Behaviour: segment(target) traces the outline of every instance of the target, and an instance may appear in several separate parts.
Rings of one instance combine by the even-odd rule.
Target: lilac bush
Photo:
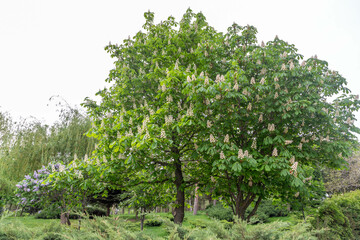
[[[32,212],[38,211],[46,204],[53,203],[55,199],[51,198],[51,196],[54,196],[54,192],[52,192],[50,187],[50,183],[45,181],[53,170],[58,171],[65,166],[60,163],[51,163],[46,167],[44,166],[40,169],[35,171],[31,174],[25,176],[23,180],[16,184],[16,196],[18,200],[19,205],[24,208],[28,208]]]

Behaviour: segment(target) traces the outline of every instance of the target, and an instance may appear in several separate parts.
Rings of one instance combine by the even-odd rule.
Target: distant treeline
[[[87,154],[89,155],[94,149],[96,140],[86,136],[86,132],[91,128],[91,122],[89,117],[82,111],[78,108],[63,105],[60,110],[59,119],[51,126],[47,125],[40,121],[35,119],[24,119],[16,123],[11,116],[5,112],[0,112],[0,195],[13,190],[15,183],[23,179],[25,175],[53,161],[60,161],[67,163],[73,159],[75,154],[80,158]]]

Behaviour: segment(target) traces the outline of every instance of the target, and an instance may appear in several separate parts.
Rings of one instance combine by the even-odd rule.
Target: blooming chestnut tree
[[[98,92],[102,100],[100,105],[88,98],[84,104],[94,120],[94,125],[89,134],[100,141],[95,154],[100,162],[99,167],[100,181],[124,187],[142,184],[164,184],[170,191],[175,190],[174,223],[182,223],[184,216],[185,188],[197,184],[201,187],[215,189],[214,193],[227,201],[236,215],[244,219],[254,214],[262,199],[272,194],[284,197],[300,193],[306,176],[302,172],[302,165],[314,166],[320,164],[338,168],[345,164],[344,157],[348,156],[357,139],[352,133],[359,130],[353,125],[354,117],[353,112],[359,109],[359,102],[345,86],[346,82],[342,76],[327,68],[327,63],[314,57],[302,62],[303,57],[298,53],[294,46],[276,38],[271,42],[258,44],[256,37],[257,29],[251,26],[241,27],[234,23],[225,34],[216,31],[208,25],[201,13],[195,14],[189,9],[178,24],[171,17],[157,25],[153,23],[153,12],[145,13],[146,22],[144,26],[145,32],[140,32],[120,45],[109,44],[106,48],[116,60],[114,69],[110,71],[108,82],[112,83],[111,87]],[[252,202],[256,202],[254,211],[245,217],[245,211]],[[147,180],[137,178],[137,172],[145,172],[152,177]],[[331,102],[327,99],[333,96],[340,96]]]
[[[314,56],[305,61],[294,46],[276,37],[273,41],[257,44],[255,28],[249,26],[243,27],[233,24],[225,35],[224,43],[219,46],[213,46],[215,52],[223,52],[222,67],[215,79],[211,79],[204,88],[198,87],[197,95],[205,96],[204,102],[208,106],[207,123],[209,137],[199,145],[199,150],[205,158],[212,159],[212,171],[215,194],[224,198],[237,216],[248,220],[256,211],[262,199],[271,195],[287,199],[292,195],[297,197],[305,191],[306,183],[312,179],[304,173],[303,167],[327,166],[333,168],[339,168],[346,164],[345,157],[349,156],[352,150],[357,144],[357,140],[353,133],[360,130],[354,126],[354,112],[359,109],[358,96],[349,94],[350,90],[345,87],[346,81],[338,72],[329,70],[326,62]],[[246,217],[244,212],[252,202],[255,202],[254,210]],[[204,72],[210,72],[212,68],[207,68]]]

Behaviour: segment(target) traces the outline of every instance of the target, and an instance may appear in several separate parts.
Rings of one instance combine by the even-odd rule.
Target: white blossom
[[[166,96],[167,103],[171,103],[173,100],[172,96],[171,95],[167,95],[169,96]]]
[[[300,193],[298,192],[296,192],[294,196],[297,198],[298,197]]]
[[[169,124],[173,123],[173,116],[171,115],[167,116],[165,116],[165,124]]]
[[[242,149],[239,149],[238,153],[238,157],[239,159],[243,159],[244,158],[244,154]]]
[[[211,143],[215,143],[216,141],[213,135],[211,133],[210,136],[210,141]]]
[[[275,131],[275,125],[274,124],[270,124],[269,122],[268,127],[268,129],[270,132]]]
[[[346,121],[348,125],[349,123],[349,126],[352,122],[350,117],[348,117]]]
[[[312,67],[310,65],[308,68],[308,71],[311,71],[312,69]]]
[[[295,156],[292,156],[290,159],[290,163],[293,164],[295,163]]]
[[[285,126],[284,131],[285,134],[288,133],[288,127],[286,127]]]
[[[292,61],[291,60],[289,68],[290,70],[294,69],[294,65]]]
[[[261,113],[258,120],[259,123],[263,122],[263,114]]]
[[[148,130],[146,130],[146,134],[144,135],[144,139],[149,139],[150,138],[150,134],[149,134]]]
[[[280,88],[280,86],[277,82],[275,85],[275,88],[276,90]]]
[[[209,84],[209,80],[208,76],[206,76],[204,82],[205,85],[208,85]]]
[[[229,135],[227,133],[224,139],[224,143],[229,143]]]
[[[252,77],[250,83],[251,84],[255,84],[255,79],[256,78]]]
[[[291,165],[291,169],[295,172],[297,171],[298,163],[299,162],[294,162],[292,166]]]
[[[278,77],[275,77],[274,80],[274,82],[278,82],[279,81]]]
[[[252,149],[257,149],[257,143],[256,139],[254,139],[251,146]]]
[[[273,150],[272,155],[274,157],[278,156],[278,152],[276,146]]]
[[[279,93],[275,92],[274,97],[274,99],[277,99],[278,98],[278,94]]]
[[[250,102],[247,107],[247,110],[250,111],[252,110],[252,104]]]
[[[196,79],[195,75],[193,73],[192,77],[192,81],[195,81]]]
[[[194,116],[193,110],[191,106],[188,110],[187,108],[187,115],[190,116]]]
[[[281,70],[286,70],[286,65],[283,63],[281,67]]]
[[[225,156],[222,150],[220,153],[220,159],[225,159]]]
[[[266,74],[266,69],[264,68],[262,68],[260,72],[261,75],[262,73],[262,75]]]
[[[292,140],[285,140],[285,145],[288,145],[292,143],[294,141]]]
[[[103,162],[106,163],[107,163],[107,160],[105,154],[103,157]]]
[[[249,157],[249,155],[248,150],[245,150],[244,153],[244,157]]]
[[[265,82],[265,78],[263,78],[265,77],[261,78],[260,83],[261,84],[263,85]]]
[[[300,150],[302,150],[302,143],[299,143],[298,148]]]
[[[212,127],[212,124],[210,120],[207,120],[207,127],[210,128]]]
[[[235,91],[238,91],[239,87],[238,83],[236,81],[233,88]]]
[[[306,61],[302,61],[301,66],[304,67],[306,63]]]

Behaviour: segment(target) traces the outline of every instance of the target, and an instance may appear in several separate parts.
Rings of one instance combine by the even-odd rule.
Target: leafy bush
[[[221,222],[226,230],[228,230],[232,228],[233,224],[233,222],[229,222],[225,220],[221,220],[220,222]]]
[[[199,228],[205,228],[207,227],[207,223],[205,223],[205,222],[201,220],[197,220],[193,221],[189,220],[191,221],[188,221],[189,224],[194,227]]]
[[[290,213],[289,212],[285,207],[273,204],[272,200],[266,200],[262,201],[257,210],[255,214],[250,220],[250,224],[266,223],[270,217],[279,217],[286,216]],[[253,206],[251,206],[246,210],[246,215],[247,215],[253,210]]]
[[[154,219],[150,220],[145,221],[145,225],[151,227],[157,226],[161,226],[163,223],[162,221]]]
[[[94,206],[87,206],[86,208],[86,212],[91,216],[106,216],[106,210],[100,207]]]
[[[61,210],[59,208],[52,205],[52,206],[49,207],[41,210],[35,215],[35,218],[40,219],[58,219],[60,218]]]
[[[206,209],[206,212],[209,217],[215,218],[219,220],[233,221],[234,219],[232,210],[230,208],[226,208],[220,203],[218,203],[214,206],[210,206],[210,207]]]
[[[357,191],[349,192],[344,194],[331,196],[332,198],[325,200],[319,208],[317,212],[314,216],[311,221],[312,225],[317,228],[327,228],[330,230],[325,232],[318,235],[319,239],[360,239],[360,190],[355,190]]]

